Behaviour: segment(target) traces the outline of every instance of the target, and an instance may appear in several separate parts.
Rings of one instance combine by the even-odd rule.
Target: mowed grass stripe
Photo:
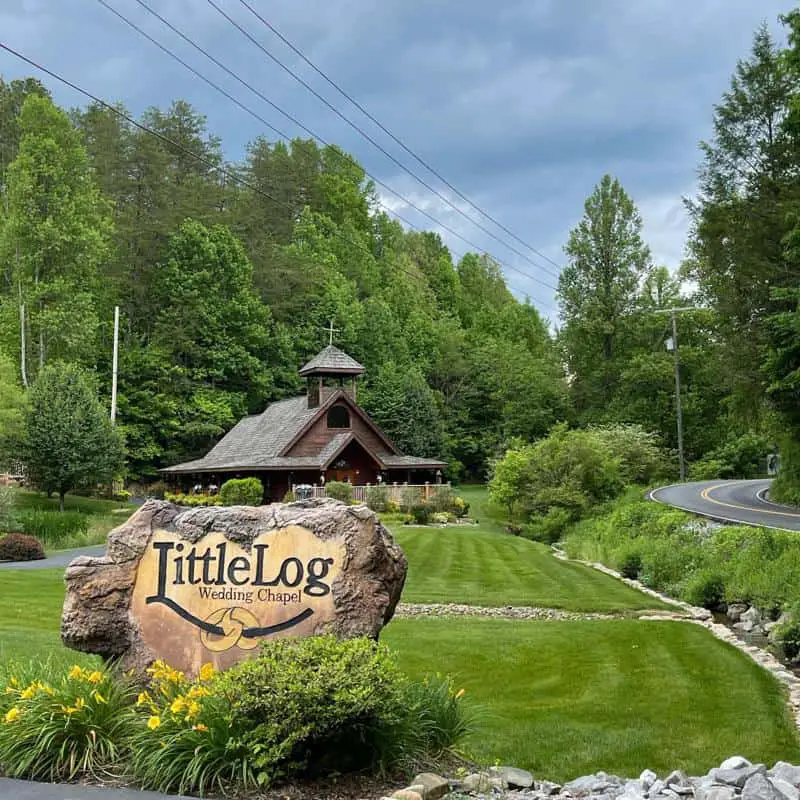
[[[483,763],[512,763],[558,781],[601,770],[634,777],[647,767],[663,773],[680,767],[690,774],[703,774],[733,752],[766,763],[800,758],[800,746],[777,681],[744,655],[698,626],[677,622],[606,621],[544,622],[474,619],[396,619],[381,636],[397,653],[402,667],[414,677],[435,671],[453,674],[469,700],[483,708],[478,730],[466,745],[470,755]]]
[[[573,611],[598,612],[672,608],[608,576],[584,566],[560,561],[543,545],[497,531],[491,525],[472,527],[445,528],[397,526],[391,530],[408,557],[409,570],[403,601],[414,603],[464,603],[482,606],[500,606],[513,605],[550,607]]]

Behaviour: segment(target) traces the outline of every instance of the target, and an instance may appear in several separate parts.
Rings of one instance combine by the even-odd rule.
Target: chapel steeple
[[[331,343],[299,370],[299,374],[307,379],[307,386],[308,408],[316,408],[324,402],[330,391],[341,388],[356,400],[356,377],[365,372],[365,367]]]

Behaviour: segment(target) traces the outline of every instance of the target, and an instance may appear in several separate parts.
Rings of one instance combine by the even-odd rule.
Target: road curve
[[[648,493],[649,499],[720,521],[793,531],[800,531],[800,509],[779,505],[763,499],[763,493],[771,485],[771,480],[721,480],[676,484],[652,490]]]

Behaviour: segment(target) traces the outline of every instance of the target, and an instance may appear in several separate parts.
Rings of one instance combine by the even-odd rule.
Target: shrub
[[[622,554],[617,563],[617,569],[624,577],[635,581],[640,576],[642,569],[642,558],[641,553],[635,550],[628,550]]]
[[[627,483],[648,484],[657,478],[669,474],[670,469],[669,461],[662,447],[660,438],[657,434],[648,431],[638,424],[614,424],[589,428],[595,435],[608,446],[612,454],[619,459],[623,480]]]
[[[431,519],[432,511],[428,504],[420,502],[413,506],[412,507],[410,513],[415,523],[421,525],[425,525],[429,523]]]
[[[219,677],[219,690],[227,696],[233,716],[246,727],[243,741],[249,749],[261,786],[303,771],[321,773],[374,765],[381,752],[381,732],[398,725],[402,717],[404,679],[385,648],[367,639],[338,640],[332,636],[316,636],[300,640],[288,639],[275,640],[265,644],[257,659],[239,663]]]
[[[166,492],[164,498],[165,500],[187,507],[211,507],[223,505],[222,500],[219,495],[201,495],[185,494],[181,493],[173,494]]]
[[[562,538],[572,520],[572,514],[566,508],[551,507],[545,515],[533,521],[523,529],[526,537],[547,544],[553,544]]]
[[[221,486],[219,496],[223,505],[227,506],[238,505],[257,506],[262,503],[264,491],[261,481],[253,477],[240,479],[231,479],[227,481]]]
[[[454,510],[455,494],[451,487],[443,485],[437,487],[429,502],[432,508],[436,512],[449,512]]]
[[[725,599],[725,583],[723,577],[715,571],[709,570],[704,570],[691,577],[687,583],[683,598],[690,604],[703,607],[712,610],[718,610],[723,606]]]
[[[331,481],[325,485],[327,497],[346,503],[351,503],[353,496],[353,488],[351,484],[345,482]]]
[[[84,669],[77,665],[68,671],[39,663],[24,667],[6,667],[5,689],[0,694],[0,762],[7,777],[43,781],[71,781],[83,775],[99,779],[121,774],[121,765],[127,752],[132,725],[129,710],[135,697],[131,688],[104,669]]]
[[[388,500],[385,511],[388,513],[395,514],[399,513],[401,509],[399,503],[395,500]]]
[[[366,494],[366,503],[369,508],[377,512],[386,512],[389,501],[389,491],[387,487],[382,485],[377,485],[368,488]]]
[[[764,435],[748,432],[741,436],[729,438],[724,444],[710,452],[692,466],[690,473],[691,479],[700,480],[718,478],[754,478],[764,473],[767,454],[771,448],[769,439]]]
[[[13,561],[23,561],[36,560],[45,558],[44,548],[39,540],[32,536],[15,533],[9,533],[0,539],[0,561],[6,560]]]
[[[451,515],[446,512],[433,512],[430,517],[431,522],[438,524],[446,524],[450,521]]]
[[[466,516],[469,510],[470,506],[461,496],[457,496],[453,498],[453,505],[452,512],[458,517],[462,517]]]
[[[790,610],[787,615],[788,619],[776,627],[774,633],[777,642],[781,645],[785,658],[790,661],[795,661],[800,655],[800,612],[800,608],[796,603]]]
[[[252,758],[244,739],[247,727],[233,711],[227,695],[215,686],[216,672],[207,664],[196,680],[190,681],[180,672],[159,661],[149,669],[152,679],[150,690],[140,693],[137,703],[137,722],[132,740],[132,772],[143,787],[161,792],[196,793],[203,795],[215,789],[225,797],[230,786],[244,790],[256,788],[258,781]]]
[[[294,492],[291,489],[287,490],[282,499],[282,503],[290,503],[296,500]]]
[[[58,547],[60,543],[69,537],[79,534],[87,534],[89,527],[89,517],[85,514],[75,511],[50,511],[39,509],[31,509],[20,514],[18,518],[24,533],[35,537],[49,547]]]

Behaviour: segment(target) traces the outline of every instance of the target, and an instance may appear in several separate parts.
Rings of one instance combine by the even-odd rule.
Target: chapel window
[[[332,428],[341,429],[350,427],[350,415],[348,410],[345,406],[337,405],[329,409],[327,416],[327,424],[328,428]]]

